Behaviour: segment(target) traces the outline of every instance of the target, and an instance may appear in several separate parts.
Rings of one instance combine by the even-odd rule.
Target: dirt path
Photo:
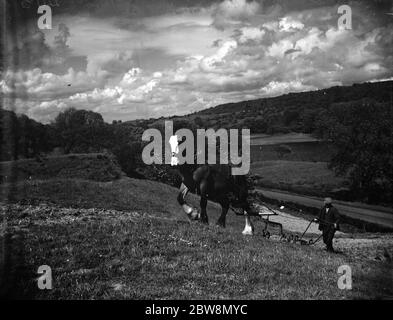
[[[393,234],[389,233],[390,234],[350,234],[337,231],[334,240],[334,246],[338,253],[358,259],[364,259],[378,261],[392,261],[393,257]],[[268,220],[283,224],[284,233],[290,232],[291,233],[303,234],[309,224],[309,221],[300,217],[297,217],[283,211],[277,211],[278,215],[270,216]],[[318,238],[322,233],[318,229],[318,224],[312,223],[304,237],[306,240]],[[325,247],[322,240],[313,245],[320,250],[324,249]],[[260,206],[262,212],[267,213],[271,212],[266,207]],[[274,240],[280,240],[279,236],[276,235],[271,238]]]
[[[388,227],[393,228],[393,209],[389,208],[377,207],[341,201],[335,201],[335,205],[341,214],[348,217],[373,223]],[[311,207],[320,208],[323,202],[323,199],[312,197],[293,194],[281,191],[264,189],[259,188],[255,189],[268,198],[274,199],[287,202],[292,202]]]
[[[294,216],[281,210],[277,210],[278,215],[269,216],[269,220],[273,222],[282,223],[284,230],[291,232],[298,233],[302,234],[306,229],[310,222],[310,221],[302,218]],[[307,234],[313,236],[318,235],[321,233],[318,229],[318,224],[312,223],[308,229]],[[271,211],[261,205],[260,208],[262,209],[261,212],[268,215]],[[337,232],[337,235],[343,235],[343,232]]]

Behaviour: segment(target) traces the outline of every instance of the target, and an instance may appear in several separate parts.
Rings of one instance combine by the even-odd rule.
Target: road
[[[364,204],[339,201],[334,201],[334,205],[342,215],[367,222],[374,223],[383,226],[393,228],[393,209],[384,207],[366,205]],[[278,200],[280,201],[297,203],[305,206],[319,208],[323,205],[323,199],[321,198],[299,195],[290,193],[283,191],[273,190],[261,188],[256,188],[255,190],[262,193],[265,197]]]

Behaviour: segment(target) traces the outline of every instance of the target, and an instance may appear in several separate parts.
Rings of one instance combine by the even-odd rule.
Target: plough
[[[319,241],[322,237],[322,234],[315,239],[311,239],[307,240],[303,238],[309,229],[312,223],[317,223],[320,221],[317,219],[312,219],[309,223],[307,227],[301,236],[297,235],[286,235],[283,231],[283,227],[281,223],[275,222],[270,220],[270,217],[275,216],[279,216],[279,213],[265,204],[262,204],[264,208],[268,209],[268,211],[265,210],[251,216],[257,216],[265,223],[265,227],[262,231],[262,236],[269,239],[271,235],[268,229],[268,224],[278,227],[280,236],[280,241],[292,242],[293,243],[298,243],[302,245],[313,245]],[[238,211],[233,208],[231,208],[237,215],[241,215]],[[280,210],[282,210],[286,207],[282,206],[281,205]],[[329,222],[324,222],[327,223]]]
[[[263,236],[269,239],[270,237],[270,233],[268,230],[268,225],[278,226],[280,230],[280,232],[281,238],[284,234],[283,231],[283,227],[281,223],[276,222],[272,221],[269,220],[271,216],[278,216],[279,214],[275,211],[269,207],[265,205],[265,207],[270,211],[266,212],[259,212],[259,216],[261,220],[265,223],[265,226],[263,230]],[[283,209],[284,209],[284,207],[280,207]]]

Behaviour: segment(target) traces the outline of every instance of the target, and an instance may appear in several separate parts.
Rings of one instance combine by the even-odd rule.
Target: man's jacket
[[[339,228],[340,216],[338,211],[335,207],[331,206],[326,214],[326,206],[325,206],[321,208],[319,216],[319,230],[321,230],[325,228],[333,226],[333,224],[337,224],[337,231]]]

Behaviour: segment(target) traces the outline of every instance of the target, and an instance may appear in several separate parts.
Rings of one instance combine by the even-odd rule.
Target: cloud
[[[304,24],[301,22],[291,17],[285,17],[279,20],[279,27],[280,31],[289,32],[296,32],[297,30],[301,30],[304,28]]]
[[[64,23],[60,23],[58,27],[58,35],[55,36],[54,42],[55,48],[59,51],[65,51],[69,50],[69,46],[67,44],[68,39],[70,36],[69,28]]]
[[[301,49],[297,49],[293,48],[294,49],[289,49],[283,53],[285,54],[283,55],[287,55],[292,54],[297,52],[301,52]]]
[[[45,42],[45,36],[43,32],[26,27],[24,28],[18,28],[13,38],[9,33],[3,47],[5,52],[4,61],[4,65],[13,69],[19,69],[41,67],[44,65],[49,63],[52,55],[51,49]]]
[[[229,53],[237,48],[237,42],[235,41],[227,41],[218,49],[217,53],[211,56],[202,59],[200,64],[201,70],[209,72],[213,72],[218,69],[216,68],[219,64],[223,63],[225,58]]]
[[[266,33],[262,28],[254,27],[244,27],[240,29],[239,28],[238,33],[239,33],[238,40],[241,44],[245,43],[249,41],[261,41]]]
[[[132,22],[125,16],[117,17],[112,15],[99,18],[95,15],[57,16],[58,25],[51,31],[39,32],[31,31],[18,38],[18,54],[28,63],[22,63],[19,69],[11,68],[4,71],[0,86],[5,98],[7,108],[12,108],[42,121],[48,121],[66,107],[82,108],[102,113],[105,120],[156,117],[193,112],[219,104],[298,91],[312,90],[337,85],[391,78],[393,61],[393,23],[372,15],[360,4],[354,4],[355,21],[363,21],[352,30],[337,30],[337,4],[288,11],[287,6],[261,6],[256,1],[234,0],[225,0],[201,5],[205,2],[193,2],[193,7],[180,7],[175,10],[163,10],[162,14],[148,15],[133,18]],[[63,58],[57,61],[53,58],[56,48],[65,48]],[[28,58],[28,53],[38,61]]]
[[[81,104],[89,102],[90,103],[94,102],[98,103],[102,103],[103,100],[107,102],[114,99],[120,105],[130,102],[143,102],[150,96],[151,100],[153,97],[150,95],[159,82],[160,75],[159,73],[155,73],[149,77],[148,75],[144,75],[142,70],[138,68],[134,68],[126,72],[120,82],[114,86],[108,85],[101,89],[96,88],[88,92],[77,93],[69,98],[74,104],[76,103]]]
[[[282,81],[283,82],[273,81],[269,82],[268,84],[260,89],[261,93],[265,95],[274,96],[280,95],[289,92],[295,92],[308,91],[318,89],[314,86],[310,85],[304,85],[301,81],[295,80],[293,81],[288,81],[290,82]]]
[[[260,7],[259,3],[255,2],[256,1],[248,2],[245,0],[225,0],[219,4],[217,8],[217,14],[223,15],[228,18],[237,19],[246,19],[251,16],[256,14],[259,11]]]
[[[56,75],[52,73],[43,73],[41,69],[35,68],[36,69],[24,71],[20,70],[15,72],[8,69],[3,76],[3,78],[0,84],[2,92],[9,95],[15,95],[23,99],[35,101],[43,100],[56,99],[60,97],[65,97],[73,94],[76,92],[82,92],[93,88],[102,86],[104,79],[101,77],[96,75],[92,76],[85,72],[75,72],[71,67],[65,75]]]
[[[224,29],[227,27],[237,23],[249,20],[250,18],[258,13],[260,9],[260,4],[254,1],[250,2],[243,0],[225,0],[218,4],[214,4],[212,7],[213,16],[214,20],[213,25],[219,29]]]

